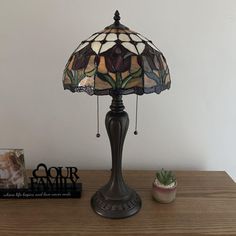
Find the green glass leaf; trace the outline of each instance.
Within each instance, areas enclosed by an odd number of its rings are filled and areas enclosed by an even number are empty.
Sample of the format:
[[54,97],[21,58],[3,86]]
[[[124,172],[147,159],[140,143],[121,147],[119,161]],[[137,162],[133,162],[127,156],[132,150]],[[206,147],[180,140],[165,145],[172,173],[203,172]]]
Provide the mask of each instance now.
[[93,76],[96,72],[96,68],[93,69],[93,70],[86,72],[85,71],[85,75],[89,77]]
[[121,73],[116,73],[116,88],[121,88],[122,84],[122,77]]
[[132,73],[125,78],[123,79],[122,84],[122,88],[125,88],[126,86],[131,80],[141,76],[142,72],[142,68],[141,68],[136,71]]
[[65,69],[66,71],[67,76],[71,79],[72,82],[73,78],[73,73],[69,70],[67,68]]
[[107,74],[103,74],[99,72],[97,72],[97,76],[102,80],[109,83],[114,90],[116,86],[114,81],[111,76]]
[[85,72],[84,74],[84,70],[79,70],[77,71],[78,77],[78,82],[79,82],[86,77]]
[[78,72],[77,71],[73,71],[74,73],[72,80],[72,84],[77,86],[79,82],[78,79]]

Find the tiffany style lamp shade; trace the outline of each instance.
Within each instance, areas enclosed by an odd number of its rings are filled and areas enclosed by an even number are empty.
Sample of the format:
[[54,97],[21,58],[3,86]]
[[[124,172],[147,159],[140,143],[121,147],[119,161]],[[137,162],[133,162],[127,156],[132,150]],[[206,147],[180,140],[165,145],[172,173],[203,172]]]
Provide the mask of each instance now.
[[112,98],[110,109],[106,116],[105,123],[111,146],[112,158],[112,170],[110,179],[107,184],[100,188],[94,195],[91,200],[92,207],[96,213],[105,217],[112,218],[124,218],[132,215],[138,212],[141,207],[141,200],[137,193],[126,185],[123,179],[121,163],[123,144],[128,129],[129,121],[128,115],[124,110],[122,95],[133,94],[139,95],[153,93],[159,94],[162,91],[170,88],[170,79],[169,70],[164,56],[154,44],[144,36],[131,30],[120,23],[120,19],[119,12],[116,10],[114,18],[115,22],[101,31],[94,34],[86,40],[81,43],[71,56],[66,65],[63,76],[63,87],[73,92],[80,92],[84,91],[91,95],[110,95]]

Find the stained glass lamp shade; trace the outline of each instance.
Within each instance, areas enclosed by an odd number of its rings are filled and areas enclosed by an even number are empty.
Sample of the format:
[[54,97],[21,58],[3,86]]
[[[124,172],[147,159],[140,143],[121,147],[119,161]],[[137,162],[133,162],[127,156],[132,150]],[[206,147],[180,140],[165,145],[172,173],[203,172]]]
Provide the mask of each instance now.
[[103,30],[93,35],[81,43],[71,56],[65,68],[63,83],[65,89],[69,89],[73,92],[79,92],[84,91],[91,95],[106,95],[114,93],[125,94],[135,93],[140,95],[146,93],[159,93],[164,90],[170,88],[170,79],[169,70],[165,58],[158,48],[149,40],[140,34],[133,31],[124,26],[114,24],[107,27]]
[[128,127],[129,122],[128,115],[124,110],[124,106],[122,100],[122,95],[131,94],[135,94],[139,95],[153,93],[159,94],[162,91],[170,88],[170,76],[168,67],[165,58],[158,48],[148,39],[142,35],[131,30],[120,23],[120,18],[119,13],[117,10],[114,17],[115,22],[101,31],[94,34],[80,44],[70,57],[64,71],[63,78],[63,87],[73,92],[86,92],[90,95],[112,95],[112,100],[111,109],[107,114],[105,122],[112,149],[112,174],[109,182],[95,193],[91,201],[92,206],[95,212],[105,217],[114,218],[122,218],[130,216],[138,212],[141,206],[141,200],[137,193],[126,185],[123,179],[121,171],[121,163],[123,144]]

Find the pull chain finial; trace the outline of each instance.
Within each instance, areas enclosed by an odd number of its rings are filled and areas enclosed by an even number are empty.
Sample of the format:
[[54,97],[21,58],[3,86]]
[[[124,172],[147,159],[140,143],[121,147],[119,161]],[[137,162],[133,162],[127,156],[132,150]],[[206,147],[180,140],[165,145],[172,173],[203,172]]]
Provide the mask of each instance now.
[[115,21],[115,25],[119,25],[121,23],[119,22],[121,18],[120,19],[120,14],[118,10],[116,10],[116,11],[113,18]]
[[100,137],[99,124],[99,96],[97,96],[97,132],[96,137],[99,138]]
[[135,120],[135,128],[134,135],[137,135],[138,134],[137,127],[137,123],[138,109],[138,95],[136,95],[136,107]]

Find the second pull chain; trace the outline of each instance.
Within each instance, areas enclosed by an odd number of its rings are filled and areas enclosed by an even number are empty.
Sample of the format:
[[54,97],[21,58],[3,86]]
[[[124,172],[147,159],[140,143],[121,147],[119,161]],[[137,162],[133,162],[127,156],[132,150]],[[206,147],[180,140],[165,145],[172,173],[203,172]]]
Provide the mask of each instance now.
[[137,135],[138,134],[137,127],[138,112],[138,95],[136,95],[136,106],[135,119],[135,128],[134,135]]

